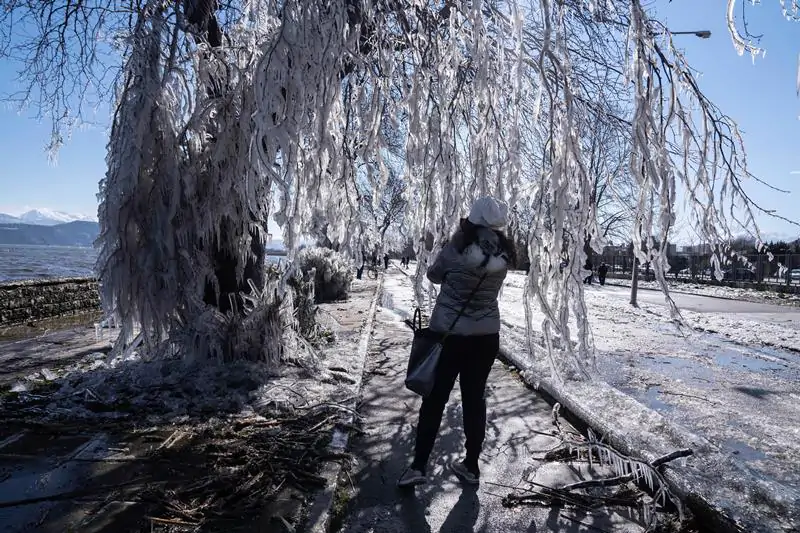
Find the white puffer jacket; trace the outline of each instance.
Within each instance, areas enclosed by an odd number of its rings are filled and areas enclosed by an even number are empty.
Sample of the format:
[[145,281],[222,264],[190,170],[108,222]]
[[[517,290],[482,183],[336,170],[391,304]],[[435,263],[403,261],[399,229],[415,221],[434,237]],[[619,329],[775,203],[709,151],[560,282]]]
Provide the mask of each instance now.
[[[500,239],[494,231],[485,227],[477,227],[477,241],[465,247],[458,245],[464,241],[464,233],[459,229],[439,254],[427,272],[428,279],[441,287],[430,321],[430,328],[435,331],[467,336],[485,335],[500,333],[500,316],[498,302],[498,296],[509,267],[509,257],[502,248]],[[460,311],[466,304],[463,314],[456,320]],[[480,287],[475,289],[480,281]]]

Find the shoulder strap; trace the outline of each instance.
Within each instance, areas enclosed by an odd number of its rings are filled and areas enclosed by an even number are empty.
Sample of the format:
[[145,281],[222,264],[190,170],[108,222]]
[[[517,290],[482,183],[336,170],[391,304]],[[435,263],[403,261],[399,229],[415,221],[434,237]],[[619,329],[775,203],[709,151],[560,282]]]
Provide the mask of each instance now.
[[448,333],[453,330],[457,322],[463,314],[469,304],[474,296],[486,277],[486,272],[481,277],[476,285],[471,292],[464,304],[461,308],[458,314],[452,323],[448,331]]

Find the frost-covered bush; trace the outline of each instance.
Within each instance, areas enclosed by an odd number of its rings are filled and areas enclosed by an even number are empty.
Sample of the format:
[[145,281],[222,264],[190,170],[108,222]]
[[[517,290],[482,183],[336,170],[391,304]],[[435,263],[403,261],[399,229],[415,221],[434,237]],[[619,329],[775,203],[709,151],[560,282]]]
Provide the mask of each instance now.
[[309,272],[314,269],[315,302],[319,303],[335,301],[345,299],[348,295],[354,276],[352,263],[349,258],[338,252],[327,248],[305,248],[298,253],[296,260],[298,268],[304,272]]
[[294,292],[294,309],[295,317],[299,334],[306,339],[312,341],[317,338],[319,331],[319,327],[317,321],[317,314],[318,308],[315,301],[315,287],[314,272],[301,270],[296,272],[295,276],[288,281],[289,285]]

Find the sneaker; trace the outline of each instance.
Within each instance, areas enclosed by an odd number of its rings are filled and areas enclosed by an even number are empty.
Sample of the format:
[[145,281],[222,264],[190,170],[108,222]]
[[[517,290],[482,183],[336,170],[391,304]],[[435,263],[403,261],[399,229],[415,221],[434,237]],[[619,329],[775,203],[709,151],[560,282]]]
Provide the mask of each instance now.
[[480,472],[476,470],[474,471],[465,465],[464,461],[454,461],[450,463],[450,468],[462,483],[470,485],[479,485]]
[[397,487],[402,488],[408,488],[413,487],[427,483],[427,477],[419,470],[409,467],[403,473],[397,482]]

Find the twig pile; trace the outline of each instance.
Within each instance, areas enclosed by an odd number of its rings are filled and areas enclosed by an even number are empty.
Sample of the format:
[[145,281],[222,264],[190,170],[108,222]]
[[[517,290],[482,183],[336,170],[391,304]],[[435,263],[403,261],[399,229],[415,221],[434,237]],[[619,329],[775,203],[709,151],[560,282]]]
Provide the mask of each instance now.
[[[97,483],[66,492],[0,502],[0,508],[20,507],[48,501],[99,502],[103,506],[114,502],[138,504],[135,525],[126,518],[120,518],[127,525],[114,524],[123,530],[162,531],[232,531],[239,526],[254,530],[264,520],[275,518],[288,525],[286,520],[272,504],[287,499],[305,499],[307,494],[325,485],[326,481],[319,473],[324,462],[349,457],[329,447],[334,426],[346,427],[342,414],[347,408],[332,404],[319,404],[306,409],[239,418],[214,419],[209,422],[133,429],[129,423],[106,423],[103,427],[115,445],[104,450],[113,453],[68,458],[64,460],[116,464],[109,472],[118,473]],[[87,435],[80,425],[43,423],[35,426],[32,421],[28,428],[43,436],[68,434]],[[6,459],[30,459],[37,455],[7,455]]]
[[[503,498],[503,505],[510,508],[519,505],[572,506],[588,511],[602,507],[617,506],[641,508],[643,521],[648,532],[657,530],[659,523],[657,510],[676,509],[681,524],[685,518],[681,501],[670,491],[661,471],[662,466],[675,459],[692,455],[692,450],[688,449],[675,451],[649,462],[642,461],[621,453],[598,439],[589,428],[587,439],[576,433],[565,431],[561,425],[559,416],[560,404],[556,403],[553,409],[553,422],[561,439],[561,444],[544,455],[544,461],[586,461],[591,466],[610,466],[614,476],[580,481],[560,487],[551,487],[528,481],[535,488],[522,493],[512,493]],[[612,487],[619,487],[614,493],[607,490]],[[645,488],[650,497],[645,497]]]
[[146,497],[160,509],[149,517],[153,523],[198,526],[217,521],[240,520],[245,516],[258,517],[283,489],[291,488],[306,492],[325,486],[325,479],[318,475],[322,462],[336,457],[327,450],[332,429],[341,415],[328,406],[319,406],[300,413],[280,415],[270,419],[258,418],[237,420],[198,429],[194,426],[177,428],[153,453],[153,459],[161,459],[165,467],[162,476],[170,481],[153,489]]

